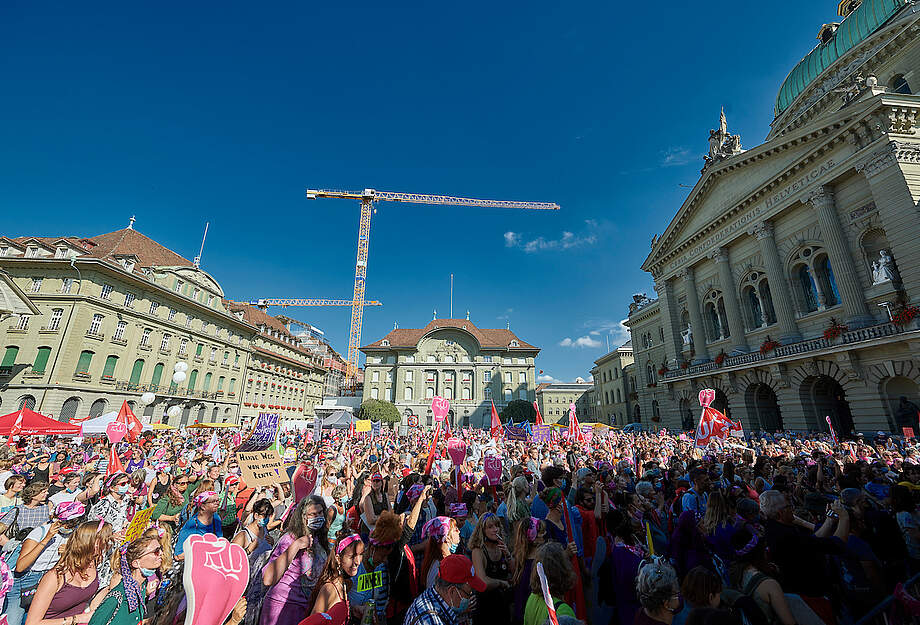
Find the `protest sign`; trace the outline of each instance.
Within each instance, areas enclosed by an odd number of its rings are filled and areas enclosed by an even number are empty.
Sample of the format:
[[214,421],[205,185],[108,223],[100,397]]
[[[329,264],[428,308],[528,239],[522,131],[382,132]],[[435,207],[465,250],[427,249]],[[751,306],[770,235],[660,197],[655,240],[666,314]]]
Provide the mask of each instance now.
[[119,442],[126,436],[128,429],[126,424],[118,421],[113,421],[106,426],[106,433],[110,443],[114,444]]
[[356,432],[371,432],[371,420],[358,420],[356,423]]
[[549,425],[541,424],[532,426],[532,432],[531,439],[534,443],[545,444],[549,444],[551,441],[551,426]]
[[523,427],[515,426],[505,426],[505,436],[507,440],[518,441],[526,441],[528,438],[527,430]]
[[276,413],[259,413],[256,424],[249,436],[237,449],[238,452],[253,452],[267,449],[275,443],[280,419],[280,415]]
[[417,415],[411,415],[407,417],[407,427],[414,428],[419,427],[419,420]]
[[295,501],[299,502],[303,498],[313,493],[318,479],[318,472],[316,467],[312,466],[308,466],[305,462],[301,462],[299,466],[294,471],[292,479],[295,496]]
[[583,436],[585,442],[591,443],[593,439],[594,431],[594,426],[591,424],[580,424],[579,428]]
[[462,464],[466,456],[466,443],[462,439],[454,438],[448,439],[448,452],[454,465],[458,467]]
[[440,396],[435,396],[432,400],[432,412],[436,420],[439,421],[448,414],[450,404],[449,400]]
[[371,425],[371,432],[373,436],[379,436],[381,431],[381,422],[379,421],[374,421]]
[[182,543],[186,562],[182,579],[187,601],[187,606],[184,625],[220,625],[224,623],[244,592],[249,581],[250,568],[246,551],[242,547],[214,534],[191,535]]
[[320,441],[322,437],[322,433],[323,417],[320,415],[315,415],[314,419],[313,440]]
[[126,530],[123,544],[130,542],[141,536],[141,535],[147,528],[150,522],[151,516],[154,510],[154,506],[136,512],[131,522]]
[[915,433],[913,428],[911,427],[902,427],[902,432],[905,439],[911,439],[915,437]]
[[255,451],[238,452],[237,456],[243,481],[250,487],[271,486],[289,481],[287,473],[284,469],[283,461],[276,450],[262,450]]
[[484,471],[489,480],[491,486],[500,485],[502,472],[502,459],[495,456],[489,456],[484,459]]

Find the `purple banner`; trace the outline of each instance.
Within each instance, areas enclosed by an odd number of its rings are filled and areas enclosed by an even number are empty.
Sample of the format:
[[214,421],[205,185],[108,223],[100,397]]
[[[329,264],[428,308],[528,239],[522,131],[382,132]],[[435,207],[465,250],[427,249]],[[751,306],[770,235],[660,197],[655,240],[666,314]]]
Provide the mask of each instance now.
[[277,435],[280,419],[280,415],[276,413],[259,413],[257,421],[252,432],[246,440],[238,447],[236,451],[248,452],[265,450],[274,444]]
[[551,442],[551,425],[532,425],[532,433],[531,440],[535,443],[542,443],[547,444]]

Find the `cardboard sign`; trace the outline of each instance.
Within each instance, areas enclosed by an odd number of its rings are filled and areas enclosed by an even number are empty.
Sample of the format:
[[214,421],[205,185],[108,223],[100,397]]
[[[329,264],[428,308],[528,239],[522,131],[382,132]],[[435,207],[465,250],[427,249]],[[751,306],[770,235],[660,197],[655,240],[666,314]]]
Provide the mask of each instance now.
[[318,441],[322,439],[322,435],[323,417],[320,415],[314,415],[314,421],[313,438]]
[[370,420],[358,420],[356,423],[356,432],[370,432],[372,427]]
[[466,456],[466,443],[462,439],[452,438],[448,440],[448,452],[454,465],[458,467],[462,464]]
[[531,439],[534,443],[547,444],[551,443],[551,426],[549,425],[542,424],[532,426],[532,430]]
[[288,463],[296,461],[297,457],[297,451],[293,446],[285,448],[283,457],[284,461]]
[[915,437],[915,433],[913,428],[911,427],[902,427],[902,431],[904,438],[911,439]]
[[491,486],[497,485],[501,483],[502,469],[502,459],[496,456],[489,456],[484,459],[484,470],[488,478]]
[[450,405],[449,400],[440,396],[435,396],[432,401],[431,408],[436,419],[442,418],[448,414]]
[[357,580],[355,586],[357,592],[365,592],[384,587],[383,586],[382,571],[378,570],[362,574],[357,576]]
[[149,525],[151,517],[155,507],[151,507],[136,512],[131,522],[126,530],[122,544],[128,543],[139,537],[146,530]]
[[112,444],[120,442],[127,434],[127,425],[121,422],[113,421],[107,425],[106,430],[107,437]]
[[237,449],[238,452],[250,452],[259,451],[267,449],[275,443],[280,420],[280,415],[275,413],[259,413],[256,424],[249,436]]
[[295,501],[299,502],[300,500],[309,495],[314,491],[318,478],[318,472],[316,467],[308,467],[307,464],[302,462],[295,470],[292,477],[292,482],[295,495]]
[[273,450],[238,452],[237,456],[243,481],[250,487],[257,487],[272,486],[289,481],[283,462],[277,451]]
[[186,561],[183,577],[183,584],[187,601],[187,608],[184,625],[222,625],[230,614],[243,594],[248,584],[250,568],[246,551],[241,546],[231,543],[227,539],[210,534],[189,536],[182,545]]

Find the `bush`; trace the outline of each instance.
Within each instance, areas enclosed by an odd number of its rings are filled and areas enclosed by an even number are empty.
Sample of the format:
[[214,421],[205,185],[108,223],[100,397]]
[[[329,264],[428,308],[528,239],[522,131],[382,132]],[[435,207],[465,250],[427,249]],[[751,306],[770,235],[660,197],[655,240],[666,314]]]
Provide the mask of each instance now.
[[356,417],[363,420],[380,421],[384,423],[397,423],[401,421],[401,417],[397,408],[394,404],[388,401],[371,399],[363,402],[359,408]]
[[499,416],[501,423],[506,423],[510,419],[514,423],[518,423],[526,420],[535,424],[536,416],[536,412],[532,404],[525,400],[518,399],[512,401],[500,412]]

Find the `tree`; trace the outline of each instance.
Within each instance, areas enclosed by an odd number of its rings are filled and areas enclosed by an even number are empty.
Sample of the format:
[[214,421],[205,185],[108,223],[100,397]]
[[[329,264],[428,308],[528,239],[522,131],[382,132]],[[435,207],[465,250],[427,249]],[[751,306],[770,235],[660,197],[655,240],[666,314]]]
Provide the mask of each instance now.
[[532,404],[525,400],[518,399],[510,402],[499,414],[499,418],[504,424],[510,419],[514,423],[518,423],[524,421],[529,421],[534,424],[536,417],[536,413]]
[[384,423],[399,423],[401,419],[399,412],[395,404],[384,400],[371,399],[363,402],[359,408],[357,415],[357,419],[376,421],[380,421]]

